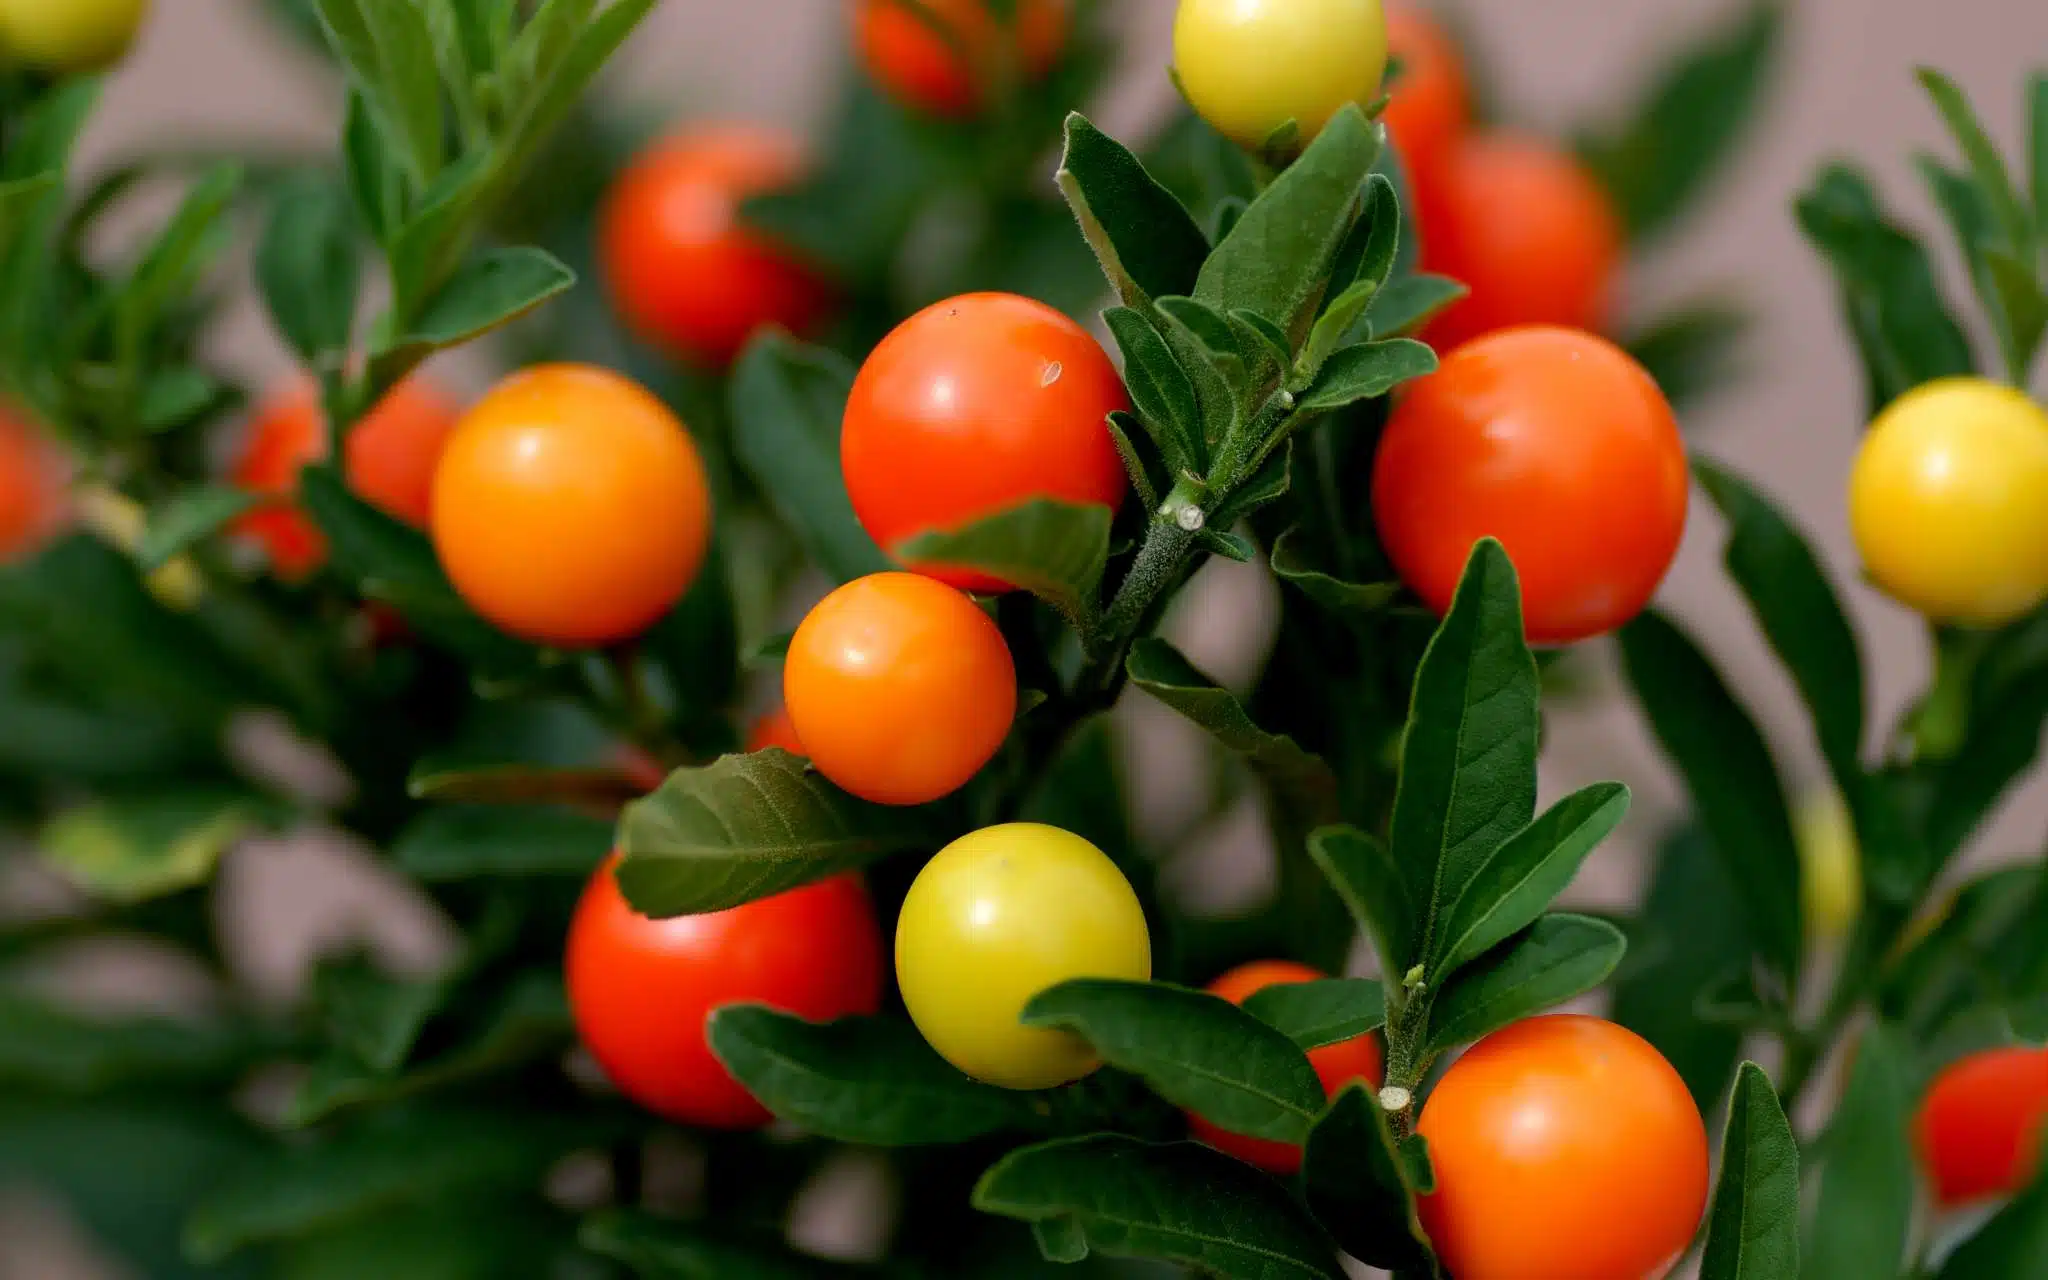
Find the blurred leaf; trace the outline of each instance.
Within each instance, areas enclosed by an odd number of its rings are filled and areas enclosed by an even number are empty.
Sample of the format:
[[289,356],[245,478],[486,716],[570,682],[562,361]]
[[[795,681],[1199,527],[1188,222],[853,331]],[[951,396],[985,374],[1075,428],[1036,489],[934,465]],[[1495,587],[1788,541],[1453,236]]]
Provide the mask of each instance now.
[[[331,35],[338,38],[338,52],[358,82],[382,105],[385,128],[402,141],[414,173],[423,182],[431,182],[440,170],[445,152],[445,132],[439,71],[434,59],[433,39],[424,19],[424,9],[409,0],[318,0]],[[352,7],[356,11],[352,22],[345,12]]]
[[1247,1013],[1280,1031],[1304,1051],[1347,1041],[1378,1029],[1385,1022],[1384,991],[1377,979],[1336,978],[1309,982],[1274,984],[1248,996],[1241,1005]]
[[416,362],[430,353],[464,344],[513,321],[570,288],[577,280],[573,271],[545,251],[529,247],[491,249],[473,258],[432,296],[393,347],[393,358]]
[[177,494],[156,507],[135,553],[138,564],[146,572],[154,571],[194,545],[210,537],[262,501],[258,495],[245,490],[216,485],[202,485]]
[[814,1259],[790,1252],[779,1239],[739,1240],[707,1230],[703,1224],[666,1221],[639,1212],[613,1209],[587,1220],[579,1236],[588,1250],[626,1265],[648,1280],[726,1280],[735,1276],[752,1280],[830,1280],[876,1274],[874,1269]]
[[527,1195],[402,1207],[296,1239],[283,1246],[275,1280],[362,1280],[373,1275],[380,1280],[493,1280],[512,1275],[568,1280],[575,1237],[567,1218]]
[[1208,240],[1178,200],[1149,174],[1136,157],[1077,112],[1066,117],[1065,151],[1056,180],[1105,274],[1126,306],[1143,309],[1153,296],[1190,294],[1209,249]]
[[159,434],[190,427],[200,420],[223,414],[240,405],[241,395],[238,388],[218,380],[205,369],[189,366],[159,369],[146,375],[138,393],[135,409],[136,425],[145,434]]
[[1332,826],[1313,831],[1308,840],[1308,851],[1375,948],[1385,982],[1398,982],[1419,959],[1422,926],[1417,918],[1419,907],[1409,896],[1408,882],[1384,841],[1364,831],[1349,826]]
[[1799,976],[1804,937],[1800,903],[1801,869],[1787,803],[1774,758],[1757,726],[1695,644],[1662,615],[1648,610],[1620,631],[1624,668],[1660,744],[1684,778],[1695,814],[1746,904],[1754,943],[1790,989]]
[[1305,1147],[1302,1176],[1308,1207],[1345,1252],[1370,1265],[1403,1273],[1434,1274],[1431,1255],[1416,1209],[1416,1195],[1434,1187],[1423,1139],[1415,1137],[1405,1146],[1396,1142],[1372,1090],[1355,1081],[1341,1092],[1313,1128]]
[[1626,939],[1612,923],[1585,916],[1553,912],[1453,975],[1435,996],[1430,1013],[1429,1047],[1433,1053],[1479,1039],[1513,1022],[1547,1010],[1599,986],[1616,970],[1626,950]]
[[256,252],[255,271],[274,325],[303,361],[318,370],[347,350],[355,316],[361,269],[361,251],[345,195],[326,179],[310,179],[288,184],[276,198]]
[[373,106],[361,90],[352,88],[348,94],[342,140],[343,170],[352,199],[369,230],[380,244],[394,246],[405,214],[406,182],[375,119]]
[[1394,278],[1375,296],[1365,315],[1376,337],[1386,339],[1412,334],[1445,308],[1467,295],[1469,289],[1464,283],[1446,277],[1428,274],[1410,274]]
[[1342,348],[1332,353],[1311,384],[1304,388],[1295,405],[1300,413],[1325,412],[1387,394],[1402,383],[1435,371],[1438,362],[1433,349],[1412,339],[1398,338]]
[[2029,79],[2028,141],[2030,158],[2030,185],[2038,236],[2048,241],[2048,71],[2036,71]]
[[1706,1240],[1699,1273],[1701,1280],[1779,1280],[1800,1274],[1798,1227],[1800,1150],[1768,1077],[1756,1064],[1745,1062],[1739,1070],[1723,1139],[1718,1179],[1707,1219]]
[[1140,1076],[1161,1096],[1232,1133],[1299,1144],[1325,1103],[1323,1088],[1302,1050],[1283,1033],[1218,996],[1165,984],[1083,978],[1064,982],[1036,996],[1025,1007],[1021,1018],[1026,1025],[1068,1030],[1087,1040],[1108,1064]]
[[625,807],[618,833],[618,846],[625,856],[617,871],[619,887],[636,910],[659,918],[725,909],[863,866],[894,853],[936,849],[946,841],[929,810],[871,804],[842,792],[787,752],[772,749],[723,757],[707,766],[676,771],[654,793]]
[[2048,1266],[2048,1178],[2036,1177],[2029,1186],[2002,1208],[1949,1255],[1936,1274],[1936,1280],[2033,1280]]
[[1934,157],[1923,153],[1914,155],[1915,165],[1951,226],[1960,257],[1969,270],[1971,281],[2005,360],[2008,377],[2023,385],[2048,319],[2048,297],[2044,297],[2035,273],[2001,245],[2002,235],[1994,221],[1988,196],[1969,176],[1951,170]]
[[1152,1146],[1120,1135],[1100,1134],[1014,1150],[988,1171],[974,1189],[973,1204],[982,1211],[1035,1224],[1043,1249],[1049,1237],[1062,1245],[1056,1259],[1073,1263],[1095,1252],[1111,1257],[1149,1257],[1180,1263],[1224,1280],[1341,1280],[1343,1274],[1321,1232],[1277,1182],[1242,1163],[1195,1143]]
[[489,805],[434,807],[405,826],[392,844],[391,854],[397,866],[411,877],[429,883],[512,877],[588,877],[611,846],[613,824],[600,818],[563,809],[528,805]]
[[76,1012],[25,994],[0,989],[0,1082],[30,1090],[61,1094],[95,1095],[128,1083],[163,1088],[192,1083],[227,1087],[270,1046],[257,1028],[239,1022],[142,1016],[107,1017]]
[[1826,1132],[1818,1204],[1802,1274],[1817,1280],[1861,1280],[1865,1277],[1898,1275],[1905,1257],[1915,1198],[1915,1157],[1908,1126],[1916,1099],[1905,1051],[1894,1030],[1879,1022],[1866,1026],[1856,1041],[1855,1065],[1846,1090]]
[[760,1005],[730,1005],[715,1011],[709,1022],[709,1045],[742,1085],[779,1117],[808,1132],[840,1142],[886,1147],[960,1143],[994,1133],[1035,1128],[1043,1108],[1030,1095],[975,1082],[939,1057],[909,1022],[899,1018],[853,1017],[821,1025]]
[[1951,79],[1936,69],[1922,66],[1916,74],[1968,161],[1974,182],[1990,210],[2001,233],[2006,248],[2013,253],[2030,253],[2033,243],[2033,221],[1994,144],[1989,139],[1962,91]]
[[639,654],[660,663],[675,694],[680,715],[685,721],[705,719],[727,709],[739,691],[739,640],[727,538],[716,534],[701,570],[679,603],[640,639]]
[[921,533],[898,544],[893,550],[903,563],[926,571],[934,567],[977,572],[1030,592],[1054,608],[1084,635],[1093,627],[1098,613],[1098,595],[1108,556],[1111,510],[1102,504],[1075,504],[1046,499],[1036,499],[985,517],[959,529]]
[[265,805],[250,792],[236,789],[196,787],[104,797],[61,811],[43,827],[38,838],[44,857],[68,878],[97,898],[120,903],[133,903],[183,890],[209,881],[222,854],[262,823]]
[[225,244],[225,218],[244,178],[240,164],[225,163],[207,170],[187,191],[181,203],[148,246],[114,300],[117,355],[127,369],[138,369],[146,334],[193,286],[193,282]]
[[365,952],[354,951],[325,959],[313,972],[311,995],[331,1040],[365,1065],[379,1072],[393,1072],[406,1061],[427,1023],[452,995],[452,983],[442,979],[409,979],[394,977],[380,970]]
[[1750,313],[1740,304],[1709,298],[1675,310],[1628,336],[1624,347],[1653,378],[1670,402],[1682,411],[1730,385],[1738,374],[1739,348],[1751,325]]
[[618,808],[644,794],[644,788],[617,767],[549,767],[520,764],[488,765],[473,764],[464,759],[429,757],[417,762],[408,780],[408,794],[417,799],[483,805],[559,804],[605,810]]
[[837,583],[895,567],[858,522],[846,492],[839,463],[839,431],[854,372],[842,356],[772,333],[753,342],[739,360],[730,382],[734,453],[821,570]]
[[1993,704],[1978,709],[1962,746],[1952,758],[1929,766],[1933,773],[1932,797],[1924,821],[1931,860],[1942,866],[1980,826],[2006,792],[2029,771],[2041,752],[2043,726],[2048,723],[2048,661],[2009,681]]

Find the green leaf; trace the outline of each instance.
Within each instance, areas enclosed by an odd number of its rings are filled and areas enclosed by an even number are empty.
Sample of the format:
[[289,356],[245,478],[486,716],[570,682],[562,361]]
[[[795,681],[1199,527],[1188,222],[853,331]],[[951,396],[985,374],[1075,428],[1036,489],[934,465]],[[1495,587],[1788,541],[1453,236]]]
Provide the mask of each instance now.
[[2015,782],[2026,775],[2041,752],[2043,725],[2048,722],[2048,662],[2011,681],[1990,704],[1977,709],[1962,747],[1948,760],[1932,766],[1934,780],[1924,825],[1927,835],[1929,866],[1940,867],[1968,840]]
[[1302,1174],[1303,1188],[1311,1210],[1345,1252],[1368,1264],[1400,1273],[1433,1274],[1431,1255],[1416,1209],[1416,1196],[1434,1187],[1423,1140],[1414,1137],[1409,1148],[1398,1144],[1372,1091],[1360,1082],[1344,1088],[1314,1127],[1305,1146]]
[[356,0],[376,50],[377,61],[374,73],[351,60],[351,69],[367,83],[376,86],[391,126],[403,140],[418,178],[430,183],[439,172],[445,155],[445,130],[439,69],[434,57],[434,43],[421,6],[414,0]]
[[2036,1178],[2024,1191],[1997,1211],[1988,1221],[1949,1255],[1936,1275],[1936,1280],[2028,1280],[2041,1274],[2044,1262],[2048,1262],[2048,1179]]
[[770,750],[723,757],[707,766],[676,771],[652,794],[625,807],[617,843],[624,856],[617,873],[620,888],[635,909],[656,918],[721,910],[860,867],[895,853],[937,849],[946,838],[927,810],[871,804],[841,792],[786,751]]
[[1223,1280],[1341,1280],[1342,1272],[1322,1234],[1278,1182],[1231,1158],[1197,1144],[1150,1145],[1120,1135],[1100,1134],[1031,1146],[1009,1153],[980,1179],[972,1195],[978,1210],[1053,1228],[1063,1259],[1076,1262],[1092,1251],[1110,1257],[1144,1257],[1179,1263]]
[[1065,982],[1031,999],[1021,1017],[1025,1025],[1066,1029],[1088,1041],[1108,1064],[1142,1077],[1161,1097],[1233,1133],[1290,1143],[1301,1143],[1326,1100],[1320,1083],[1302,1050],[1286,1035],[1220,997],[1167,984],[1083,978]]
[[144,433],[159,434],[192,426],[200,420],[221,414],[240,402],[240,393],[236,388],[217,380],[204,369],[191,366],[175,366],[148,373],[139,391],[135,412],[136,424]]
[[1436,995],[1430,1014],[1429,1044],[1433,1053],[1476,1040],[1517,1020],[1549,1009],[1597,987],[1615,971],[1626,950],[1626,940],[1617,927],[1596,918],[1553,912],[1540,918],[1530,928],[1458,971]]
[[1279,1030],[1304,1051],[1351,1040],[1380,1028],[1385,1022],[1384,992],[1379,980],[1340,978],[1308,982],[1275,984],[1252,994],[1242,1003],[1245,1012]]
[[1632,332],[1624,343],[1625,349],[1655,380],[1668,400],[1681,411],[1732,384],[1740,370],[1742,342],[1752,322],[1749,312],[1739,304],[1710,298],[1677,308],[1655,322]]
[[[1191,316],[1199,322],[1217,314],[1183,299],[1156,299],[1153,313],[1159,318],[1170,351],[1194,387],[1199,411],[1200,457],[1208,458],[1213,447],[1234,436],[1242,424],[1245,409],[1241,401],[1245,380],[1242,362],[1234,354],[1218,355],[1188,323]],[[1235,335],[1229,335],[1230,348],[1234,351]],[[1227,332],[1228,320],[1222,322]]]
[[330,365],[349,345],[361,274],[361,253],[345,196],[328,180],[308,180],[288,184],[277,196],[255,256],[255,271],[274,325],[303,361],[316,368]]
[[1150,636],[1135,643],[1125,665],[1130,678],[1138,687],[1204,728],[1228,748],[1246,757],[1250,766],[1290,804],[1297,806],[1305,825],[1336,815],[1336,781],[1327,764],[1286,736],[1269,733],[1254,723],[1238,698],[1209,679],[1166,640]]
[[1798,1233],[1799,1155],[1797,1142],[1767,1075],[1755,1063],[1745,1062],[1739,1070],[1723,1138],[1718,1179],[1707,1220],[1705,1245],[1699,1272],[1700,1280],[1780,1280],[1800,1274]]
[[39,843],[46,861],[94,896],[118,903],[136,903],[186,889],[209,881],[220,858],[229,848],[256,829],[264,816],[262,802],[245,790],[200,787],[104,797],[63,810],[40,830]]
[[1271,321],[1256,313],[1241,308],[1232,310],[1227,318],[1238,336],[1240,347],[1249,350],[1262,348],[1275,368],[1284,369],[1292,362],[1293,353],[1288,336]]
[[2030,187],[2038,235],[2048,240],[2048,71],[2036,71],[2030,78],[2029,88],[2028,139],[2030,162]]
[[[1332,272],[1332,286],[1346,296],[1366,285],[1368,300],[1389,282],[1395,271],[1401,248],[1401,200],[1392,177],[1388,172],[1372,172],[1363,191],[1360,212],[1337,255]],[[1335,326],[1338,337],[1349,328],[1357,314]],[[1327,320],[1337,308],[1333,301],[1322,318]]]
[[1068,115],[1065,125],[1065,150],[1056,180],[1111,285],[1125,305],[1142,309],[1154,296],[1189,294],[1209,250],[1208,240],[1178,199],[1151,176],[1136,157],[1077,112]]
[[[469,760],[428,757],[417,762],[407,781],[408,794],[415,799],[488,806],[563,805],[615,810],[645,794],[644,788],[615,767],[554,767],[521,763],[481,764]],[[435,833],[431,828],[423,839],[436,845],[460,829],[463,819],[456,819],[451,827]]]
[[1332,354],[1311,384],[1301,393],[1296,403],[1297,413],[1328,412],[1364,400],[1386,395],[1403,382],[1435,372],[1438,357],[1429,346],[1411,339],[1399,338],[1342,348]]
[[2024,383],[2048,316],[2048,304],[2032,271],[2004,248],[1984,191],[1968,176],[1951,170],[1932,156],[1915,154],[1914,164],[1950,224],[1961,257],[1969,269],[1971,281],[2001,349],[2008,373],[2016,382]]
[[738,361],[730,386],[734,453],[820,569],[837,583],[895,567],[857,520],[846,492],[839,462],[839,431],[854,371],[841,355],[772,333],[754,341]]
[[1609,193],[1632,239],[1646,238],[1674,223],[1721,170],[1756,115],[1776,66],[1785,26],[1785,6],[1777,0],[1760,0],[1736,23],[1661,70],[1630,121],[1617,129],[1581,140],[1579,151]]
[[404,217],[391,240],[388,253],[390,282],[401,311],[411,313],[459,264],[459,259],[494,176],[494,152],[479,149],[465,152],[416,198],[403,201]]
[[894,550],[905,565],[925,568],[937,566],[983,574],[1027,591],[1045,601],[1084,634],[1095,624],[1101,580],[1107,563],[1112,510],[1100,504],[1075,504],[1041,498],[998,512],[955,530],[926,532],[902,541]]
[[1111,307],[1102,315],[1124,358],[1124,378],[1147,435],[1156,444],[1172,472],[1205,468],[1207,457],[1202,414],[1195,387],[1165,339],[1144,314],[1129,307]]
[[531,1194],[510,1193],[459,1202],[409,1206],[379,1212],[298,1238],[280,1247],[277,1268],[263,1273],[281,1280],[361,1280],[368,1275],[388,1280],[479,1280],[508,1275],[570,1277],[587,1259],[574,1251],[574,1230],[568,1218]]
[[1619,823],[1629,808],[1630,790],[1618,782],[1594,784],[1563,798],[1495,849],[1475,871],[1459,897],[1448,906],[1436,935],[1434,952],[1426,963],[1429,977],[1438,982],[1533,923],[1569,884],[1586,857]]
[[1907,1056],[1896,1031],[1879,1022],[1865,1028],[1858,1039],[1854,1070],[1825,1136],[1819,1198],[1803,1272],[1817,1280],[1858,1280],[1862,1277],[1899,1275],[1913,1218],[1915,1191],[1915,1156],[1908,1130],[1915,1099]]
[[360,89],[351,88],[348,97],[342,135],[342,162],[350,194],[365,224],[379,243],[388,246],[395,245],[405,215],[406,181],[375,120],[374,110]]
[[464,344],[513,321],[574,286],[576,274],[547,252],[530,246],[491,249],[473,258],[430,298],[415,321],[394,347],[422,354]]
[[[568,35],[567,41],[545,51],[556,56],[543,58],[534,78],[534,88],[524,96],[524,109],[508,133],[510,152],[504,171],[517,175],[525,171],[532,157],[584,95],[601,70],[653,9],[658,0],[615,0],[593,16],[591,0],[573,0],[572,4],[553,0],[543,9],[557,9],[568,15],[560,30]],[[538,13],[527,28],[529,33],[541,24],[544,15]]]
[[626,1265],[648,1280],[727,1280],[733,1276],[751,1280],[831,1280],[876,1274],[874,1269],[823,1261],[791,1252],[776,1238],[744,1239],[709,1230],[703,1223],[666,1221],[635,1211],[608,1209],[585,1221],[579,1237],[586,1250]]
[[1416,961],[1421,928],[1418,905],[1410,898],[1408,882],[1385,843],[1365,831],[1346,826],[1332,826],[1313,831],[1308,839],[1309,854],[1331,883],[1359,925],[1374,944],[1386,982],[1398,982]]
[[36,1092],[91,1095],[132,1083],[158,1088],[188,1083],[227,1087],[256,1060],[267,1044],[250,1026],[218,1020],[206,1021],[157,1017],[100,1017],[86,1015],[18,993],[0,990],[0,1082]]
[[1469,293],[1469,288],[1461,282],[1437,275],[1413,274],[1392,279],[1373,299],[1366,313],[1373,333],[1383,339],[1411,334],[1440,312]]
[[261,497],[246,490],[217,485],[204,485],[184,491],[162,502],[150,514],[149,521],[135,553],[137,563],[145,572],[154,571],[193,546],[209,538],[260,502]]
[[194,281],[225,243],[225,218],[244,179],[241,165],[229,163],[211,167],[192,187],[144,253],[115,298],[116,344],[122,360],[133,366],[141,360],[145,334],[173,304],[194,287]]
[[1336,114],[1306,150],[1257,197],[1203,265],[1192,297],[1219,309],[1245,308],[1275,321],[1297,345],[1306,336],[1320,303],[1332,263],[1353,221],[1361,189],[1379,153],[1383,131],[1351,105]]
[[1990,210],[2009,250],[2032,257],[2034,223],[1994,144],[1989,139],[1961,90],[1950,78],[1932,67],[1921,67],[1916,74],[1964,154],[1976,184]]
[[1156,509],[1160,504],[1161,487],[1166,478],[1155,445],[1150,449],[1140,449],[1139,440],[1152,441],[1143,424],[1134,414],[1116,410],[1109,415],[1108,427],[1130,482],[1146,510]]
[[1409,924],[1419,932],[1382,944],[1403,960],[1398,973],[1429,955],[1442,918],[1501,843],[1528,824],[1535,813],[1539,675],[1524,637],[1516,572],[1499,543],[1489,538],[1475,543],[1450,609],[1429,644],[1416,674],[1393,810],[1390,847],[1416,911]]
[[440,1010],[453,992],[446,981],[398,979],[383,972],[360,950],[322,961],[312,977],[312,995],[332,1042],[374,1071],[391,1073],[405,1062],[430,1018]]
[[1693,809],[1746,904],[1758,951],[1790,988],[1797,981],[1803,948],[1800,887],[1801,868],[1785,795],[1773,757],[1759,729],[1706,658],[1686,635],[1656,612],[1645,612],[1620,631],[1624,668],[1658,740],[1685,780]]
[[882,1147],[954,1144],[1009,1130],[1031,1130],[1041,1117],[1032,1096],[976,1082],[940,1058],[909,1023],[900,1018],[847,1018],[821,1025],[760,1005],[731,1005],[715,1011],[708,1024],[711,1049],[737,1080],[776,1115],[806,1131],[835,1141]]
[[1368,583],[1356,583],[1345,581],[1312,563],[1305,539],[1298,530],[1290,529],[1275,542],[1270,555],[1270,566],[1276,577],[1300,590],[1322,607],[1341,616],[1363,617],[1382,612],[1401,592],[1402,584],[1397,580]]

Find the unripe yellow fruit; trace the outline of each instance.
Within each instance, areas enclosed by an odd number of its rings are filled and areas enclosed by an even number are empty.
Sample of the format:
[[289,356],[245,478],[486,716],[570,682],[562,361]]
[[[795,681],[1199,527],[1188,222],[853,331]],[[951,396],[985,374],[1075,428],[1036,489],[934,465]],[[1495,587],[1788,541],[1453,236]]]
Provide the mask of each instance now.
[[1795,832],[1802,865],[1802,900],[1808,932],[1814,937],[1829,939],[1843,936],[1859,914],[1862,901],[1860,851],[1850,814],[1840,793],[1830,786],[1803,799],[1795,814]]
[[0,0],[0,58],[57,74],[76,74],[99,71],[123,58],[147,12],[149,0]]
[[1345,103],[1368,105],[1378,97],[1388,58],[1388,34],[1382,0],[1181,0],[1174,29],[1175,70],[1182,89],[1197,112],[1220,132],[1246,148],[1258,148],[1291,119],[1297,123],[1299,144],[1306,145]]
[[2048,596],[2048,413],[2017,389],[1975,376],[1932,381],[1903,395],[1880,414],[1864,438],[1849,478],[1849,507],[1852,530],[1868,576],[1889,595],[1933,620],[1981,626],[2001,625],[2028,612]]

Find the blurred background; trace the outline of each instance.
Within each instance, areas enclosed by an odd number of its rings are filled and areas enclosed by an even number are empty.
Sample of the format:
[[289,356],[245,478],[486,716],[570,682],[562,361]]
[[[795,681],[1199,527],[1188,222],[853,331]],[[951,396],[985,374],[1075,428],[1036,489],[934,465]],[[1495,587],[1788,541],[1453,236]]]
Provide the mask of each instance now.
[[[1823,158],[1846,154],[1873,169],[1894,207],[1923,228],[1939,224],[1908,164],[1915,147],[1949,150],[1939,122],[1911,78],[1916,65],[1941,66],[1970,92],[2002,149],[2018,146],[2022,78],[2048,54],[2048,6],[2033,0],[1798,0],[1764,117],[1719,185],[1629,276],[1628,311],[1722,290],[1747,302],[1758,320],[1741,353],[1739,379],[1695,409],[1687,426],[1699,451],[1731,462],[1799,518],[1841,582],[1855,581],[1843,486],[1865,396],[1829,275],[1795,228],[1788,203]],[[135,55],[114,78],[81,157],[86,169],[137,148],[184,142],[329,147],[340,99],[333,73],[260,13],[256,0],[159,0]],[[608,91],[652,120],[710,114],[808,128],[828,110],[846,32],[838,0],[667,0],[625,54]],[[1463,0],[1451,9],[1474,38],[1479,66],[1508,119],[1562,136],[1632,98],[1660,56],[1733,17],[1733,0]],[[311,957],[343,937],[366,932],[400,965],[430,965],[442,946],[437,922],[345,849],[310,836],[243,849],[225,869],[248,965],[257,986],[288,990]],[[1595,857],[1574,893],[1587,902],[1620,902],[1635,891],[1634,860],[1681,801],[1636,709],[1613,697],[1575,699],[1555,716],[1545,764],[1545,798],[1598,778],[1622,778],[1638,801],[1622,833]],[[1692,531],[1661,599],[1697,636],[1764,722],[1789,772],[1812,783],[1824,776],[1793,691],[1720,568],[1712,513],[1695,501]],[[1220,565],[1187,597],[1173,626],[1191,657],[1226,679],[1256,662],[1270,578]],[[1113,95],[1094,114],[1112,134],[1142,133],[1168,113],[1171,0],[1123,0],[1118,20],[1128,27]],[[114,1274],[45,1207],[0,1187],[0,1279],[80,1280]],[[1878,722],[1889,721],[1926,678],[1924,634],[1917,619],[1857,584],[1850,593],[1865,640]],[[291,363],[251,295],[222,333],[218,357],[260,386],[284,376]],[[1170,712],[1146,706],[1135,747],[1141,802],[1170,806],[1180,754]],[[115,957],[76,976],[81,994],[121,1006],[177,999],[174,982]],[[2033,846],[2048,827],[2048,787],[2038,782],[2007,805],[1972,855],[1977,862]],[[1203,891],[1227,894],[1259,861],[1246,855],[1264,829],[1250,818],[1224,827],[1201,862]],[[1968,294],[1944,233],[1929,236],[1956,298]],[[1610,657],[1585,664],[1596,684],[1612,684]]]

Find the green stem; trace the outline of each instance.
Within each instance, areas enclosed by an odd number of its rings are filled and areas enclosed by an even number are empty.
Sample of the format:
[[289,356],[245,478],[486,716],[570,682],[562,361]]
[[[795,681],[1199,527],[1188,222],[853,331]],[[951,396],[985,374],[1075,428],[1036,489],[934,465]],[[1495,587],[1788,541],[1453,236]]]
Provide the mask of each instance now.
[[1976,668],[1988,649],[1993,632],[1959,629],[1941,629],[1934,634],[1934,673],[1930,688],[1902,727],[1914,759],[1936,761],[1953,757],[1966,735]]
[[1098,701],[1119,687],[1125,656],[1158,599],[1180,579],[1186,558],[1207,518],[1198,497],[1200,485],[1185,478],[1175,486],[1148,527],[1137,557],[1088,642],[1088,661],[1075,687],[1084,700]]

